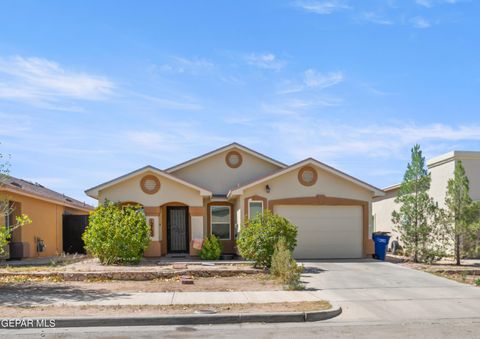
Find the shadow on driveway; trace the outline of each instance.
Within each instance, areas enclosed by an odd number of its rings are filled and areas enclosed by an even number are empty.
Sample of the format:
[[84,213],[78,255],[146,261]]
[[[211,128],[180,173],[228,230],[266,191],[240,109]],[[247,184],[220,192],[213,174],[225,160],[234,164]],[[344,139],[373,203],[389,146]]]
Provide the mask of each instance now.
[[86,289],[78,288],[73,286],[56,284],[33,284],[27,283],[17,284],[12,284],[0,286],[0,306],[29,306],[41,304],[42,305],[47,305],[59,302],[85,302],[110,299],[128,295],[124,293],[116,293],[103,290]]

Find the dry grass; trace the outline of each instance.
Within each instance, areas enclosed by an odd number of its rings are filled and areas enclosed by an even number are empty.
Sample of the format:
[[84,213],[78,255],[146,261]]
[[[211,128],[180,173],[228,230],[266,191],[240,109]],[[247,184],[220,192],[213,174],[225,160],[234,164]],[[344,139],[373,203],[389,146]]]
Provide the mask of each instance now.
[[86,281],[65,281],[60,277],[34,277],[26,275],[24,276],[6,276],[0,277],[0,293],[14,290],[16,286],[23,288],[27,286],[35,287],[50,288],[54,289],[60,285],[65,288],[71,288],[77,290],[95,290],[103,293],[120,292],[181,292],[185,291],[192,292],[218,292],[241,291],[263,291],[282,290],[282,284],[277,280],[271,279],[269,275],[264,273],[260,274],[243,274],[233,277],[195,277],[193,285],[182,285],[179,277],[167,279],[158,279],[143,281],[113,280],[103,279],[90,279]]
[[172,314],[191,314],[203,310],[211,310],[217,313],[251,313],[274,312],[300,312],[326,310],[331,308],[331,303],[323,301],[301,302],[275,303],[247,304],[212,304],[190,305],[155,305],[133,306],[53,306],[31,307],[0,307],[0,313],[4,318],[15,317],[44,317],[85,316],[97,316],[101,317],[114,316],[158,316]]

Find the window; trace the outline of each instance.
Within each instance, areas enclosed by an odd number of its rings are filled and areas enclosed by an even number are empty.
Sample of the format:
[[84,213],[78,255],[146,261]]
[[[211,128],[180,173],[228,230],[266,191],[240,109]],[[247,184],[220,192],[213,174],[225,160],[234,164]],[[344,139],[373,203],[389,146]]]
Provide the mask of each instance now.
[[230,240],[231,238],[230,232],[231,224],[231,210],[230,206],[210,206],[211,228],[211,233],[221,240]]
[[248,211],[248,215],[249,219],[255,218],[258,214],[262,214],[263,212],[263,202],[261,201],[249,201],[249,207],[248,205],[249,210]]
[[155,176],[151,175],[146,175],[141,179],[140,186],[143,191],[147,194],[154,194],[158,192],[160,188],[160,183],[159,179]]
[[311,186],[315,184],[317,180],[317,173],[315,169],[309,166],[305,166],[300,169],[300,170],[298,174],[298,179],[301,184],[305,186]]
[[238,168],[242,163],[242,157],[240,153],[236,151],[229,151],[231,152],[227,153],[225,160],[227,165],[231,168]]

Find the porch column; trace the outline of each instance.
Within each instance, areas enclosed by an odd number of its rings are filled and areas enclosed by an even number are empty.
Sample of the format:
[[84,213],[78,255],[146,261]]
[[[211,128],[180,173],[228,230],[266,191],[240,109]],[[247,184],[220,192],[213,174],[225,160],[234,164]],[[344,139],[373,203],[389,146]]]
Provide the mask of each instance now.
[[197,239],[199,240],[203,239],[204,235],[203,219],[204,213],[204,206],[189,206],[190,222],[190,235],[191,241],[189,245],[189,254],[193,256],[198,256],[200,251],[193,248],[193,241]]
[[147,224],[151,230],[150,242],[148,247],[145,251],[144,256],[147,257],[157,257],[161,256],[162,229],[163,225],[161,225],[161,207],[149,207],[145,206],[144,210],[146,217]]

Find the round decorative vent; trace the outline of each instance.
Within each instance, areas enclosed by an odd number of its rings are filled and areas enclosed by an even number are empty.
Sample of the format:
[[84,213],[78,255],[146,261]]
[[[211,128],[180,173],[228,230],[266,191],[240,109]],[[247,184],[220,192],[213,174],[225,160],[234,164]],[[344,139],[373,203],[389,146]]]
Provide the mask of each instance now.
[[305,186],[311,186],[315,184],[317,180],[317,174],[316,170],[312,167],[308,166],[303,166],[300,170],[298,174],[298,179],[301,184]]
[[231,151],[227,153],[225,160],[227,165],[232,168],[237,168],[241,165],[243,160],[241,155],[239,152],[235,151]]
[[154,194],[158,192],[160,188],[160,183],[159,179],[155,176],[151,175],[147,175],[142,178],[140,185],[144,193],[150,194]]

